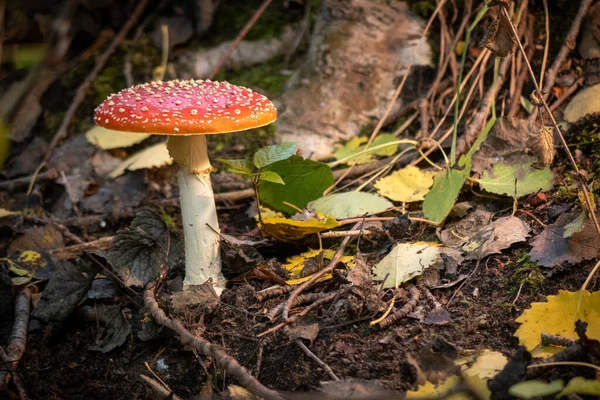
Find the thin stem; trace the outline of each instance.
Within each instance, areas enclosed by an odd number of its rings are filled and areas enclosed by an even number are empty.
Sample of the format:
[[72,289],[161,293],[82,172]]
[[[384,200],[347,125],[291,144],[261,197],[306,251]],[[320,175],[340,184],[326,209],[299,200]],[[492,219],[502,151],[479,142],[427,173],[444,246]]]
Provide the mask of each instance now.
[[327,165],[332,168],[350,159],[357,157],[361,155],[370,153],[377,150],[387,147],[395,145],[403,144],[407,144],[415,146],[418,144],[418,141],[408,139],[398,140],[372,147],[363,150],[359,152],[332,162]]
[[[544,9],[545,15],[545,25],[546,39],[543,56],[541,69],[540,74],[540,79],[539,86],[543,88],[543,83],[546,66],[549,47],[550,37],[550,28],[549,13],[547,0],[543,0]],[[533,42],[531,45],[534,46]]]

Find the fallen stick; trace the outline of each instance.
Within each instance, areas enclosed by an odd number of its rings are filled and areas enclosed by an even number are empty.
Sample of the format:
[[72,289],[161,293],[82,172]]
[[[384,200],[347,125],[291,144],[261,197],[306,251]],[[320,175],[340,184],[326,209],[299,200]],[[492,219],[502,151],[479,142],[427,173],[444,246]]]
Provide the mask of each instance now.
[[194,335],[185,328],[181,321],[169,318],[159,306],[155,298],[153,290],[155,284],[151,284],[144,290],[144,303],[157,323],[166,327],[178,334],[180,342],[184,345],[195,347],[199,352],[208,357],[212,357],[219,366],[225,369],[228,374],[232,376],[246,389],[257,396],[267,400],[284,400],[284,397],[277,392],[264,386],[255,378],[234,358],[226,353],[222,348]]
[[110,236],[93,241],[52,250],[48,251],[50,255],[58,259],[63,260],[73,259],[79,257],[83,252],[88,250],[97,249],[106,250],[110,248],[111,242],[114,237]]
[[6,352],[6,365],[6,369],[0,370],[0,389],[4,389],[9,381],[10,374],[16,370],[19,362],[26,349],[27,339],[27,334],[30,311],[30,302],[31,294],[29,288],[23,288],[17,295],[15,299],[15,318]]

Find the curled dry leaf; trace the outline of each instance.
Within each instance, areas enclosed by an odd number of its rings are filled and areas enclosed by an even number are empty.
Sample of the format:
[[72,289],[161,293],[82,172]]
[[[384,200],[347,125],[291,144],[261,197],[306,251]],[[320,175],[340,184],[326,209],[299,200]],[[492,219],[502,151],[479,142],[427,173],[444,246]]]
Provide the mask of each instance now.
[[552,128],[547,126],[543,126],[538,129],[537,135],[534,135],[531,139],[531,149],[532,151],[538,159],[541,167],[548,167],[552,164],[554,156],[554,139],[553,135]]
[[480,46],[488,48],[492,53],[499,57],[505,57],[512,53],[516,45],[516,41],[513,35],[511,26],[511,22],[503,11],[502,8],[506,7],[506,1],[494,1],[489,4],[490,7],[496,6],[500,6],[498,15],[494,21],[493,20],[480,43]]

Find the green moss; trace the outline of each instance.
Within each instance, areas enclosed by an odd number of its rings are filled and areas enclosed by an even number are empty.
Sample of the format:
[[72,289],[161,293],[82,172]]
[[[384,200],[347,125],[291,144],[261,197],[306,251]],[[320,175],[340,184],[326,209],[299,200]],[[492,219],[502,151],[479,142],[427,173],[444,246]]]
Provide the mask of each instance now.
[[284,57],[280,56],[266,63],[258,65],[253,67],[227,71],[222,71],[217,74],[214,80],[225,80],[233,84],[254,88],[262,89],[267,97],[273,98],[283,94],[284,87],[290,76],[282,74],[281,71],[286,68]]
[[[242,2],[221,2],[215,13],[213,24],[206,39],[213,43],[219,43],[224,41],[233,40],[254,14],[264,1],[261,0],[250,0]],[[248,33],[245,40],[254,40],[267,39],[280,36],[285,26],[301,21],[303,14],[303,5],[295,2],[289,2],[288,7],[285,6],[285,2],[278,1],[271,4]]]
[[93,94],[95,102],[99,104],[105,100],[110,95],[124,88],[126,84],[124,78],[122,65],[109,65],[102,70],[94,82],[93,80],[92,86]]
[[521,286],[528,285],[534,290],[539,288],[542,284],[545,278],[539,266],[534,262],[529,259],[529,255],[526,253],[522,253],[517,257],[515,261],[510,261],[505,265],[509,266],[514,265],[516,270],[508,277],[509,284],[513,286],[512,292],[518,291]]

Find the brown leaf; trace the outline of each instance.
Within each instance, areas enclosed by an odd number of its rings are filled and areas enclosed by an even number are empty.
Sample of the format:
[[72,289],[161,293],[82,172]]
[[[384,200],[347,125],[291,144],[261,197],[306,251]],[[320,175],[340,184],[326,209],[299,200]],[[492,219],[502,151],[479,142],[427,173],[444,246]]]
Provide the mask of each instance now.
[[470,237],[475,235],[481,228],[487,226],[490,222],[493,213],[483,209],[478,209],[471,213],[466,217],[459,221],[448,224],[446,228],[440,234],[440,238],[444,245],[450,247],[457,247],[463,244],[470,239]]
[[551,268],[563,263],[577,264],[584,260],[594,259],[600,257],[600,240],[593,221],[588,220],[580,232],[573,233],[570,237],[566,238],[563,235],[565,231],[565,226],[572,222],[578,215],[577,211],[572,213],[564,214],[559,217],[556,222],[548,226],[537,236],[533,240],[531,244],[532,248],[529,254],[530,259],[542,266]]
[[501,8],[497,18],[491,23],[483,38],[480,43],[480,46],[488,48],[492,53],[499,57],[505,57],[512,53],[516,45],[516,41],[512,33],[511,22],[502,11],[504,5],[502,1],[498,1],[495,3],[501,4]]
[[541,126],[538,131],[536,136],[535,134],[531,139],[531,148],[533,152],[538,159],[541,167],[548,167],[552,164],[554,156],[554,140],[552,128],[545,126]]
[[468,259],[474,259],[486,257],[487,255],[499,253],[513,244],[519,242],[525,241],[529,234],[530,227],[524,222],[518,218],[513,216],[509,216],[500,218],[481,230],[468,242],[463,245],[463,250],[468,253],[465,257]]

